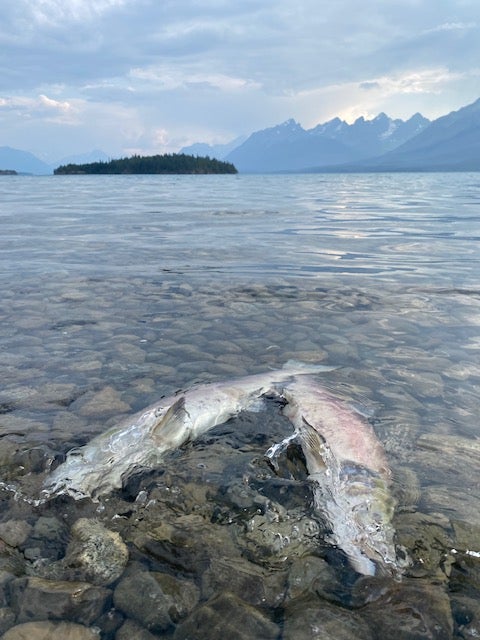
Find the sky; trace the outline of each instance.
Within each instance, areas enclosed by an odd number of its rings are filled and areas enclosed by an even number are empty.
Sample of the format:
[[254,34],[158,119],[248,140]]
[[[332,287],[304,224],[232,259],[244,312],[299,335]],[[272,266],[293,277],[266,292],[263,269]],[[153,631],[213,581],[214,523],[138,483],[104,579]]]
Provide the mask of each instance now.
[[0,45],[0,145],[27,150],[49,161],[99,148],[112,157],[171,152],[194,142],[222,143],[293,118],[307,129],[337,116],[351,123],[360,115],[370,119],[382,111],[395,118],[406,119],[418,111],[432,120],[480,98],[480,13],[478,0],[260,0],[1,0]]

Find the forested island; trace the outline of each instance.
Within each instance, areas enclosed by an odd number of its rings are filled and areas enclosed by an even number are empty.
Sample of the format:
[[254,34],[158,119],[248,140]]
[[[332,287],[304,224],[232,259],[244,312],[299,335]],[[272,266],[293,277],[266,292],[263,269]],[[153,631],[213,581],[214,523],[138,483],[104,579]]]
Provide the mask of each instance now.
[[135,155],[129,158],[116,159],[83,164],[69,164],[60,166],[54,170],[54,175],[91,174],[234,174],[238,171],[232,163],[224,162],[213,158],[176,153],[150,156],[143,156]]

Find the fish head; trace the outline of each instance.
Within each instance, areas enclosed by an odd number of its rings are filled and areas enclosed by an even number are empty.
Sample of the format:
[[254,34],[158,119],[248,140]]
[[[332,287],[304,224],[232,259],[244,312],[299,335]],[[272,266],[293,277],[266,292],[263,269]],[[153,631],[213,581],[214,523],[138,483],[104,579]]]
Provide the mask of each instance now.
[[87,497],[94,498],[105,493],[106,483],[110,488],[121,487],[121,478],[111,477],[116,475],[114,468],[114,456],[102,457],[101,461],[91,457],[89,450],[82,447],[69,451],[64,462],[55,469],[45,481],[42,493],[48,499],[61,494],[66,494],[77,500]]
[[[394,541],[394,530],[392,523],[395,506],[395,502],[389,490],[388,484],[382,476],[355,465],[343,465],[339,480],[341,496],[337,498],[346,514],[346,523],[347,537],[355,547],[357,566],[353,556],[352,564],[356,570],[367,575],[394,575],[398,570],[398,566]],[[359,571],[359,568],[371,567],[367,561],[373,563],[374,571]]]

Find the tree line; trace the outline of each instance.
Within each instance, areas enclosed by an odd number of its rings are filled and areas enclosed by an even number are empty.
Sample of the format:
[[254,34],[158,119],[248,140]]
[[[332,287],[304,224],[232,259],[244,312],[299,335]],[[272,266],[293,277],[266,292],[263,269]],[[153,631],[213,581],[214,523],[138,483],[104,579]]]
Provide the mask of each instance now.
[[84,164],[69,164],[60,166],[54,170],[54,175],[79,174],[234,174],[238,172],[233,164],[215,159],[207,156],[203,157],[184,154],[174,154],[147,156],[134,155],[128,158],[115,159]]

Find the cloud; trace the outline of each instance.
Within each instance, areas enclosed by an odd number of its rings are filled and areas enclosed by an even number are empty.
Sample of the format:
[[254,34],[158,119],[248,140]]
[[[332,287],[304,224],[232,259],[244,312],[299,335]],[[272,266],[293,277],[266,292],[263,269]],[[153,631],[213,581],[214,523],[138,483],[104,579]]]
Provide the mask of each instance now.
[[424,34],[448,31],[460,31],[474,29],[478,28],[478,24],[475,22],[470,22],[466,23],[462,22],[447,22],[425,30]]
[[188,87],[193,87],[197,85],[223,91],[235,91],[250,88],[257,88],[260,86],[257,82],[247,79],[227,75],[222,73],[202,72],[189,71],[188,69],[182,70],[176,70],[165,65],[160,67],[134,68],[128,74],[129,80],[140,81],[143,86],[147,85],[150,91],[155,90],[162,91]]
[[21,96],[5,97],[0,97],[0,113],[3,111],[12,111],[23,117],[34,118],[44,118],[57,122],[72,123],[76,110],[72,103],[65,101],[59,101],[42,94],[35,98]]
[[[76,129],[85,130],[85,142],[96,129],[98,138],[109,143],[108,154],[116,149],[173,144],[182,137],[201,135],[218,140],[275,124],[292,116],[307,126],[337,115],[375,114],[382,110],[399,118],[421,109],[431,115],[478,98],[478,78],[475,74],[480,56],[480,31],[477,5],[469,0],[445,0],[432,6],[431,0],[369,1],[368,10],[356,0],[342,0],[319,4],[317,0],[147,0],[18,0],[2,5],[0,75],[0,113],[4,136],[15,130],[20,139],[26,139],[14,122],[56,125],[65,144],[77,143]],[[29,126],[30,140],[44,140],[42,130]],[[118,118],[118,128],[109,125],[109,118]],[[65,148],[65,156],[77,149]]]
[[385,76],[372,81],[364,82],[359,85],[362,89],[376,89],[384,95],[390,95],[416,93],[414,94],[429,93],[439,93],[449,83],[461,76],[461,74],[451,72],[446,68],[438,68],[410,71],[405,73],[392,76]]
[[66,25],[79,22],[91,21],[111,10],[125,5],[128,0],[17,0],[18,7],[16,13],[18,15],[24,15],[23,21],[28,18],[39,27]]

